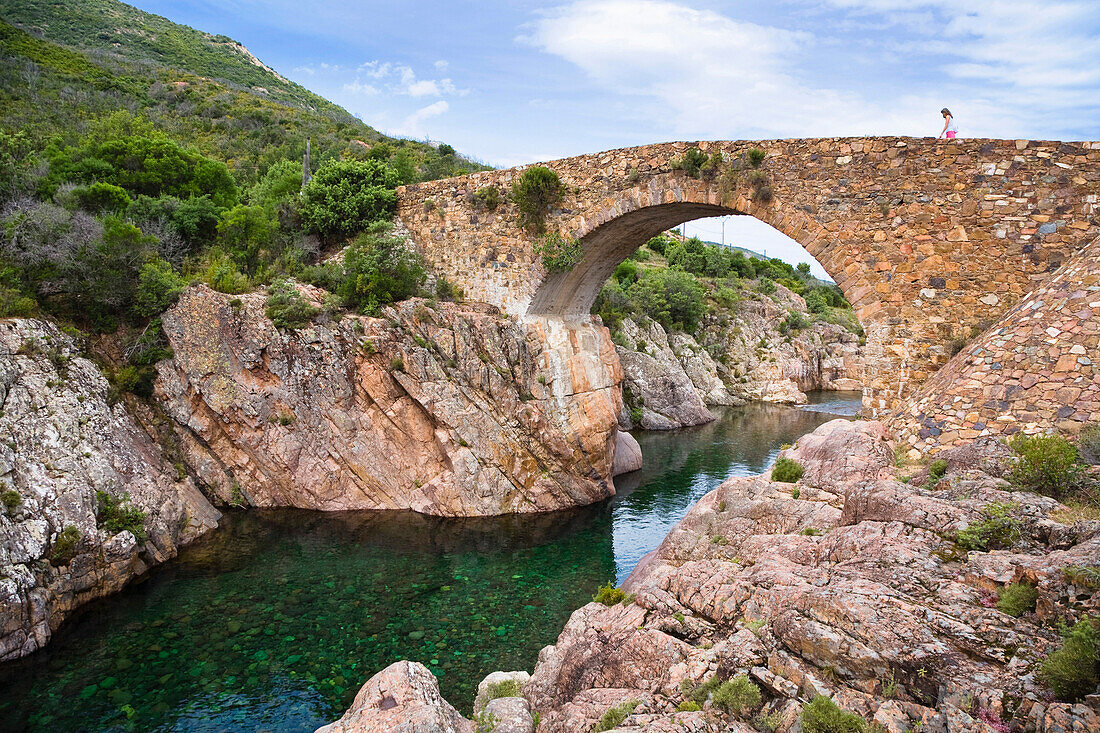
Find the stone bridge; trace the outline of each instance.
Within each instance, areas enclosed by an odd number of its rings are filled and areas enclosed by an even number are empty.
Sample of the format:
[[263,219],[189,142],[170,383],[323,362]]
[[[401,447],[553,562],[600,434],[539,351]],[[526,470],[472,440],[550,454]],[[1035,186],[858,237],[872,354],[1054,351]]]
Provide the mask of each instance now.
[[[890,410],[950,358],[949,343],[983,332],[1100,232],[1100,144],[1017,140],[938,140],[926,138],[836,138],[655,144],[559,160],[544,164],[558,173],[568,191],[547,220],[548,230],[582,243],[583,258],[570,272],[548,274],[532,248],[538,238],[521,226],[516,208],[506,200],[511,182],[524,168],[497,170],[399,188],[398,217],[434,267],[463,288],[467,297],[491,303],[519,316],[586,317],[602,283],[629,254],[655,234],[691,219],[725,214],[754,215],[800,243],[839,284],[867,332],[869,360],[864,379],[864,405],[873,416]],[[723,159],[715,168],[692,177],[675,165],[692,146]],[[740,162],[751,147],[766,150],[760,178]],[[491,211],[473,193],[494,185],[505,198]],[[759,193],[765,181],[771,195]]]

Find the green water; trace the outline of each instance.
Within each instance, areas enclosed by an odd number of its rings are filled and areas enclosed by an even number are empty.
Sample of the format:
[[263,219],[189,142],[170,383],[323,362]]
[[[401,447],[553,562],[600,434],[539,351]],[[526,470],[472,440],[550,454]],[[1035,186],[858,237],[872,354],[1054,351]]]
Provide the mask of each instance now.
[[438,676],[444,695],[467,713],[479,679],[497,669],[533,669],[539,648],[553,642],[572,610],[588,601],[596,586],[613,578],[621,581],[698,498],[730,476],[758,473],[772,462],[779,447],[836,415],[792,408],[755,406],[725,410],[717,422],[691,430],[640,435],[646,466],[618,481],[619,496],[598,506],[546,516],[444,521],[409,513],[321,513],[287,510],[228,513],[219,529],[120,594],[88,606],[58,632],[45,651],[0,667],[0,731],[310,731],[342,714],[365,679],[399,658],[423,662]]

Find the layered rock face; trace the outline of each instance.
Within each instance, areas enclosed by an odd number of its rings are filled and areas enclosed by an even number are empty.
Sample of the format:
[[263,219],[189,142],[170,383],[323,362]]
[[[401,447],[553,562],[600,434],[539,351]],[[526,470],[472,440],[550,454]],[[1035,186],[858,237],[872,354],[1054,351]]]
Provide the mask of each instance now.
[[[4,505],[0,510],[0,661],[21,657],[42,647],[72,610],[89,600],[115,592],[150,566],[173,557],[181,546],[216,526],[219,515],[193,484],[172,465],[121,404],[108,404],[108,384],[96,366],[80,355],[72,339],[50,323],[34,320],[0,321],[0,490],[4,491]],[[140,542],[130,530],[116,531],[97,526],[97,491],[145,513],[143,528],[147,538]]]
[[[524,695],[541,717],[540,733],[589,730],[609,708],[630,701],[638,703],[619,729],[654,731],[749,731],[750,712],[737,717],[702,696],[702,710],[677,709],[704,680],[745,674],[763,690],[763,713],[778,732],[797,730],[800,709],[816,695],[830,696],[839,705],[891,730],[996,731],[1004,718],[1029,731],[1097,730],[1100,718],[1090,706],[1051,702],[1034,677],[1039,660],[1061,643],[1052,621],[1072,621],[1100,610],[1096,589],[1076,584],[1063,569],[1100,563],[1100,521],[1066,526],[1049,517],[1060,506],[1052,499],[1006,489],[1003,448],[991,442],[945,453],[947,477],[925,489],[894,479],[892,448],[880,423],[835,421],[802,438],[787,454],[804,465],[806,473],[798,485],[772,482],[768,475],[731,479],[699,501],[653,553],[644,559],[623,586],[633,597],[615,607],[592,603],[574,612],[555,645],[544,649]],[[993,503],[1007,503],[1019,533],[1010,550],[965,552],[945,537],[985,519]],[[1023,580],[1037,587],[1036,612],[1016,619],[992,607],[998,586]]]
[[622,367],[626,409],[619,423],[649,430],[673,429],[701,424],[714,419],[707,406],[739,405],[751,400],[788,404],[805,404],[807,390],[860,390],[865,360],[859,337],[841,325],[813,320],[805,328],[781,333],[780,324],[792,313],[807,314],[805,300],[780,284],[774,295],[742,300],[727,313],[707,318],[696,337],[679,331],[668,334],[658,322],[625,319],[616,336],[616,347]]
[[[593,503],[611,495],[621,374],[607,331],[590,320],[532,319],[522,323],[490,306],[437,304],[411,299],[386,310],[382,319],[352,316],[295,330],[277,330],[264,313],[265,295],[226,296],[202,286],[189,289],[162,320],[175,357],[158,365],[157,395],[175,421],[188,465],[226,503],[323,509],[408,509],[441,516],[476,516],[551,510]],[[302,288],[309,298],[322,294]]]

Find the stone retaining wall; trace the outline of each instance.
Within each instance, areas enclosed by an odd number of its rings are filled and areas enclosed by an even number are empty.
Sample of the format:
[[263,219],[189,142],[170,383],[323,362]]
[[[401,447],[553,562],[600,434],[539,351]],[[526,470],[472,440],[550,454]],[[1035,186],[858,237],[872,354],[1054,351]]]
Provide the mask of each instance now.
[[1053,428],[1072,435],[1089,422],[1100,423],[1100,371],[1096,370],[1100,354],[1100,238],[1089,245],[1046,282],[933,376],[891,422],[897,438],[909,446],[914,458],[979,436],[1042,432]]

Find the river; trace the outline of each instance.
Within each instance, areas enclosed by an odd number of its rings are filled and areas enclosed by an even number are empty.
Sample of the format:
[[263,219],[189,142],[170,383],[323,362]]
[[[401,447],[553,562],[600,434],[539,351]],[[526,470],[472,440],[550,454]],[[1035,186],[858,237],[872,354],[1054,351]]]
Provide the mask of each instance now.
[[424,663],[438,676],[444,696],[468,715],[478,680],[493,670],[533,669],[540,647],[554,642],[571,611],[588,601],[599,584],[622,580],[699,498],[729,477],[763,472],[781,447],[836,416],[856,414],[858,393],[811,394],[811,405],[801,408],[757,404],[721,410],[713,424],[674,432],[638,434],[644,457],[643,469],[617,479],[617,496],[594,507],[531,517],[443,520],[410,513],[325,513],[291,510],[227,512],[220,528],[121,593],[88,605],[60,630],[44,651],[0,667],[0,731],[310,731],[342,714],[366,678],[395,660],[410,659]]

